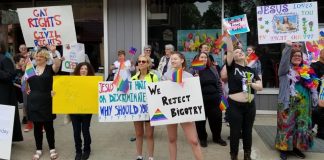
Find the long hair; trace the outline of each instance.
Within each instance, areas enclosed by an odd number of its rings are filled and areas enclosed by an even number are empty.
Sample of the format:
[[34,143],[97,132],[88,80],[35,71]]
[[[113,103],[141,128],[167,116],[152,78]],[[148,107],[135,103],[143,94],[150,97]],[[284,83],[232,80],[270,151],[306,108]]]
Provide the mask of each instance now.
[[200,55],[205,54],[207,57],[207,61],[206,66],[208,69],[211,65],[212,67],[212,63],[210,59],[210,58],[207,53],[203,52],[200,52],[195,58],[194,60],[199,60]]
[[94,76],[95,74],[95,72],[91,64],[87,62],[82,62],[78,64],[74,70],[73,75],[78,75],[79,77],[80,73],[81,67],[85,65],[86,66],[87,66],[88,71],[87,76]]
[[173,51],[171,55],[176,54],[179,58],[184,60],[184,62],[182,64],[182,68],[185,69],[186,67],[186,61],[185,57],[182,53],[175,51]]

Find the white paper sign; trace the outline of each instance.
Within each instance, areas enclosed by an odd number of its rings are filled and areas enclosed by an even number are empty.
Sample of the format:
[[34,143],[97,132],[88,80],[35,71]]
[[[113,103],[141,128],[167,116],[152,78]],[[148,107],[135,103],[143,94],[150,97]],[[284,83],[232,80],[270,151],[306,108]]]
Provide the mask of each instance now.
[[67,72],[73,72],[78,63],[85,62],[85,51],[84,44],[80,43],[76,43],[78,44],[73,44],[63,47],[63,55],[65,59],[62,63],[62,71]]
[[243,33],[250,32],[250,31],[246,14],[242,14],[244,15],[240,15],[228,18],[225,18],[223,22],[226,27],[229,34],[232,35],[239,34]]
[[183,79],[183,85],[174,82],[168,81],[162,81],[160,82],[147,84],[147,91],[146,89],[148,103],[148,107],[150,118],[150,124],[153,126],[169,124],[173,124],[187,122],[197,121],[201,120],[205,120],[205,114],[202,96],[199,79],[197,76],[192,78],[187,78]]
[[10,159],[11,151],[12,140],[13,132],[14,116],[15,112],[15,108],[14,106],[2,105],[0,103],[0,114],[1,112],[0,121],[0,159]]
[[50,45],[55,45],[72,44],[77,43],[73,14],[71,5],[66,6],[55,6],[47,7],[25,8],[18,8],[17,10],[21,27],[25,41],[27,47],[41,46]]
[[110,82],[99,82],[99,107],[98,114],[99,122],[117,122],[138,121],[142,121],[149,120],[148,109],[147,99],[146,94],[146,88],[147,82],[138,80],[136,81],[129,81],[129,90],[126,94],[120,91],[117,91],[117,87]]
[[258,6],[257,9],[258,38],[259,44],[280,43],[284,43],[289,40],[293,42],[299,41],[303,41],[318,40],[319,36],[318,31],[318,13],[317,2],[306,2],[304,3],[297,3],[276,5],[264,6]]

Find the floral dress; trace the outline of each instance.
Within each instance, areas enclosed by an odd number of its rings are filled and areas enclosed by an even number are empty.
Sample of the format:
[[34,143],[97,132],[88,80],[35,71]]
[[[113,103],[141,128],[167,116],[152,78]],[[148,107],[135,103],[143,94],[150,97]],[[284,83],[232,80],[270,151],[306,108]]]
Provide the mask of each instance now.
[[285,109],[283,104],[281,103],[278,104],[277,121],[277,135],[275,141],[275,146],[278,150],[287,151],[293,150],[294,147],[302,151],[306,151],[313,146],[312,122],[311,117],[311,99],[310,90],[302,85],[298,82],[295,84],[296,96],[290,96],[290,103],[289,108]]

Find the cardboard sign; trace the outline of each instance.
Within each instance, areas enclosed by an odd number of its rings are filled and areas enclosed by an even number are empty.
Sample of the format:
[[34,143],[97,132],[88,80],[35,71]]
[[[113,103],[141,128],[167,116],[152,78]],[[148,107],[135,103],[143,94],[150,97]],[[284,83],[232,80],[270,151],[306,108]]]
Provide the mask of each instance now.
[[63,47],[63,55],[65,59],[62,63],[62,71],[67,72],[73,72],[78,63],[85,62],[85,51],[84,44],[80,43],[76,43],[78,44],[72,44],[68,45],[65,47]]
[[0,114],[1,112],[0,121],[0,159],[10,159],[11,153],[12,139],[13,133],[13,129],[15,110],[15,106],[1,105],[0,103]]
[[148,107],[150,118],[150,124],[153,126],[179,123],[197,121],[201,120],[205,120],[205,114],[201,90],[200,86],[199,77],[195,77],[191,78],[187,78],[183,79],[183,84],[179,84],[174,82],[168,81],[163,81],[155,83],[151,83],[147,85],[147,90],[146,90],[149,108]]
[[299,3],[285,4],[265,6],[258,6],[257,9],[258,38],[259,44],[280,43],[284,43],[289,40],[293,42],[302,41],[318,40],[319,36],[318,31],[318,13],[317,2],[307,2],[303,3]]
[[239,34],[243,33],[250,32],[250,31],[247,19],[246,14],[242,14],[244,15],[240,15],[228,18],[225,18],[223,22],[224,22],[224,24],[227,28],[228,33],[231,35]]
[[98,83],[104,79],[100,76],[54,76],[53,81],[53,89],[54,93],[53,100],[53,113],[58,114],[98,114]]
[[319,31],[319,40],[310,41],[306,41],[305,44],[307,52],[308,57],[307,57],[310,62],[315,62],[319,60],[320,50],[324,49],[324,28],[320,28]]
[[21,28],[23,33],[24,39],[27,47],[41,46],[52,45],[57,45],[72,44],[77,43],[75,28],[74,23],[73,14],[71,5],[66,6],[55,6],[47,7],[25,8],[18,8],[17,10]]
[[147,84],[146,81],[137,80],[135,81],[129,81],[129,90],[126,94],[122,92],[117,90],[117,87],[113,85],[113,82],[100,82],[98,88],[99,86],[99,113],[98,117],[100,122],[116,122],[139,121],[144,121],[149,120],[148,109],[147,99],[146,94],[146,88]]

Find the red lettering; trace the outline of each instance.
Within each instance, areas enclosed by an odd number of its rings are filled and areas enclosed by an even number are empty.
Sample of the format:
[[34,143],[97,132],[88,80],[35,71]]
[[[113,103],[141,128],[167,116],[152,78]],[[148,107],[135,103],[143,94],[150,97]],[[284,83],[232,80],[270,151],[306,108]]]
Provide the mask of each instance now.
[[39,12],[38,14],[37,9],[35,9],[33,10],[33,14],[35,17],[39,17]]
[[36,39],[40,39],[40,38],[37,33],[37,31],[34,31],[34,38]]
[[28,19],[28,24],[30,28],[35,27],[35,25],[33,23],[33,19],[31,18]]
[[61,25],[62,23],[60,20],[60,15],[55,15],[54,17],[56,24],[57,25]]

